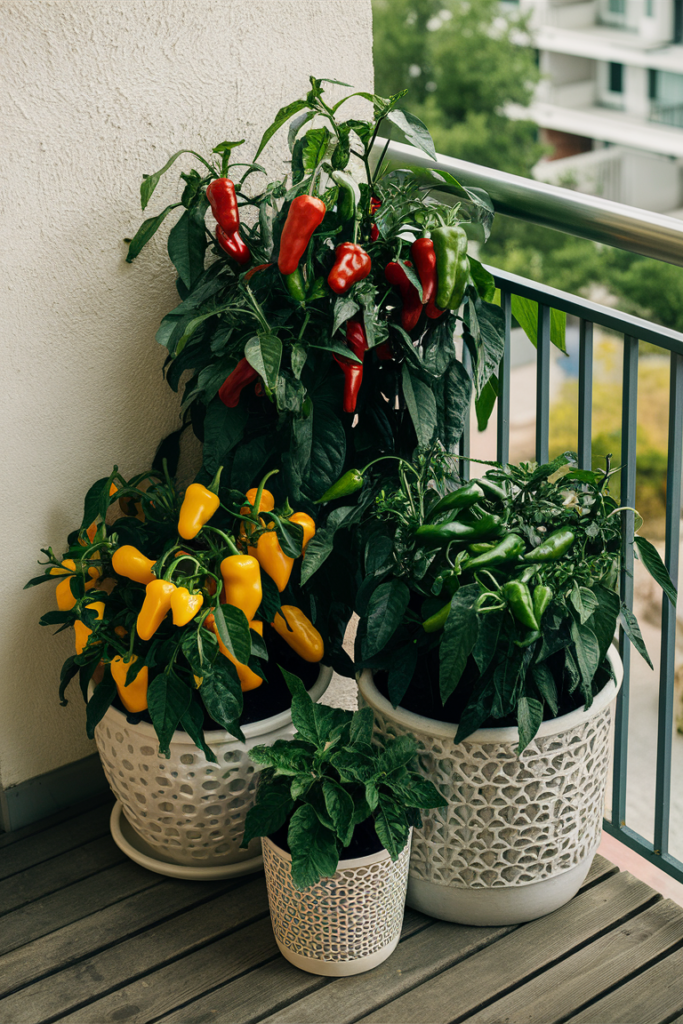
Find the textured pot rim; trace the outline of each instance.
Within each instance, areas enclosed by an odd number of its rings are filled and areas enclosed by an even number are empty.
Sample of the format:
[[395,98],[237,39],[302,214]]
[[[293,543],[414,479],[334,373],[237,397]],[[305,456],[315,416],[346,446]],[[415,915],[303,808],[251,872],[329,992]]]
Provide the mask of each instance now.
[[[371,670],[366,669],[357,676],[358,688],[366,702],[381,713],[412,731],[425,733],[442,740],[453,740],[458,730],[458,724],[438,721],[398,707],[394,708],[388,699],[381,694],[375,685]],[[596,696],[589,710],[579,708],[567,714],[543,722],[535,738],[552,736],[584,723],[597,715],[609,705],[619,692],[623,679],[623,664],[613,643],[607,655],[617,680],[611,679]],[[514,726],[479,728],[464,741],[468,743],[519,743],[518,728]]]
[[[291,721],[291,709],[286,709],[271,717],[243,725],[242,732],[247,740],[281,729]],[[327,689],[332,678],[333,670],[330,666],[321,665],[317,679],[308,692],[312,700],[317,702]],[[116,715],[127,728],[133,728],[150,738],[155,746],[158,742],[154,728],[150,723],[140,722],[133,726],[128,723],[125,714],[111,706],[106,713]],[[224,729],[214,729],[203,732],[208,745],[231,743],[238,744],[242,742]],[[176,729],[170,742],[174,746],[188,746],[195,747],[195,743],[187,733]]]
[[[353,869],[359,867],[369,866],[390,859],[390,853],[384,848],[374,854],[370,854],[363,857],[356,858],[340,859],[338,863],[338,867],[335,876],[340,870]],[[262,845],[266,844],[284,860],[291,863],[291,854],[284,850],[276,844],[268,837],[262,837]],[[410,836],[412,836],[412,828],[411,831],[407,845],[410,843]],[[400,852],[403,853],[406,847]]]

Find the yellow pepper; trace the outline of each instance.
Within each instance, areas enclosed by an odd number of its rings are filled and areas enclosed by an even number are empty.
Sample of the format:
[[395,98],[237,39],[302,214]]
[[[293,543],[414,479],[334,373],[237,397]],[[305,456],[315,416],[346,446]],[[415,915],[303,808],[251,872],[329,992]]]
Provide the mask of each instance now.
[[[69,574],[67,579],[61,581],[56,588],[56,594],[57,604],[60,611],[69,611],[76,605],[76,599],[72,594],[70,585],[71,577],[76,571],[76,565],[74,560],[70,559],[66,559],[61,564],[62,567],[53,567],[50,571],[50,575],[60,575]],[[100,575],[99,570],[94,567],[88,568],[88,575],[92,578],[85,583],[85,592],[91,590],[96,584]]]
[[114,552],[112,559],[112,566],[117,574],[146,585],[155,579],[151,569],[155,561],[144,556],[138,549],[131,545],[123,545]]
[[215,513],[220,505],[220,497],[202,485],[194,483],[187,488],[179,515],[178,530],[180,536],[187,540],[193,539]]
[[171,599],[177,587],[171,582],[162,579],[149,582],[146,587],[146,596],[137,619],[137,632],[141,639],[149,641],[159,627],[171,608]]
[[253,508],[256,498],[258,488],[251,488],[246,493],[246,497],[250,504],[249,506],[246,505],[241,508],[241,513],[247,516],[251,511],[266,512],[271,511],[275,508],[274,496],[268,489],[263,490],[258,511]]
[[121,656],[116,656],[112,661],[110,666],[112,675],[116,684],[118,694],[124,706],[129,712],[136,713],[146,710],[148,706],[147,699],[147,694],[149,678],[149,671],[147,666],[143,666],[130,684],[126,686],[127,675],[133,663],[138,659],[134,654],[129,661],[125,661]]
[[185,625],[192,620],[202,607],[204,599],[202,593],[191,593],[184,587],[177,587],[171,597],[170,605],[172,613],[174,625],[181,627]]
[[[74,624],[76,654],[79,655],[83,653],[89,638],[93,631],[80,620],[76,620]],[[96,611],[96,617],[99,621],[103,619],[105,608],[104,602],[97,601],[85,606]]]
[[314,520],[307,514],[303,512],[295,512],[289,517],[289,521],[300,525],[303,529],[302,555],[304,554],[308,543],[315,534],[316,528]]
[[256,548],[248,547],[249,554],[255,555],[260,565],[276,584],[279,592],[284,590],[289,580],[295,560],[283,552],[272,522],[257,542]]
[[248,620],[252,620],[261,603],[262,597],[262,590],[259,561],[251,555],[238,554],[229,556],[223,559],[220,565],[220,570],[223,581],[223,591],[221,595],[222,602],[241,609]]
[[273,623],[275,630],[300,657],[306,661],[313,663],[319,662],[324,654],[324,642],[319,632],[303,612],[295,606],[282,606],[281,610],[282,614],[278,612]]
[[[205,626],[215,633],[220,651],[236,668],[242,691],[245,692],[259,687],[263,681],[262,677],[258,676],[249,666],[238,661],[228,650],[221,639],[215,625],[215,619],[213,615],[208,615],[205,621]],[[263,623],[259,621],[249,621],[249,628],[254,630],[263,636]]]

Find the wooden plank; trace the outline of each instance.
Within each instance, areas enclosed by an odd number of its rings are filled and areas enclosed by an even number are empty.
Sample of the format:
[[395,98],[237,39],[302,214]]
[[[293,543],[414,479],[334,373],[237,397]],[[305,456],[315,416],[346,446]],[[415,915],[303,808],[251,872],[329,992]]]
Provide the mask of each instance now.
[[[124,1021],[128,1024],[143,1024],[203,993],[211,986],[223,983],[267,962],[279,958],[269,916],[247,926],[132,983],[59,1019],[65,1024],[105,1024]],[[227,1019],[234,1020],[232,1006]],[[224,1004],[223,1011],[228,1010],[228,1006]]]
[[429,1024],[448,1023],[455,1018],[454,1005],[457,1004],[457,1016],[462,1017],[477,1010],[481,1004],[483,991],[492,998],[521,983],[531,975],[547,967],[602,932],[642,909],[658,898],[654,891],[628,873],[621,872],[584,891],[555,913],[522,926],[512,933],[362,1019],[375,1022],[383,1021],[421,1024],[427,1020]]
[[[670,950],[681,941],[683,934],[683,910],[670,900],[659,902],[596,940],[520,987],[466,1019],[468,1024],[498,1024],[511,1020],[518,1024],[548,1024],[561,1020],[612,988],[622,980]],[[623,1016],[596,1016],[592,1005],[590,1020],[592,1024],[604,1021],[623,1021]],[[683,992],[678,981],[678,1002],[668,1012],[683,1005]],[[619,1005],[631,1005],[622,1001]]]
[[67,851],[76,849],[86,843],[109,833],[109,820],[111,812],[111,803],[109,802],[37,833],[2,849],[0,856],[0,879],[4,879],[37,864],[47,861]]
[[[289,1004],[318,989],[331,984],[331,979],[306,973],[292,966],[285,958],[278,954],[276,959],[242,977],[201,996],[190,1004],[186,1004],[158,1020],[157,1024],[186,1024],[203,1021],[220,1021],[225,1015],[226,1007],[230,1007],[230,1020],[243,1022],[262,1019],[265,1014],[277,1014],[277,1020],[284,1019],[277,1011],[285,1012]],[[432,919],[407,909],[402,930],[401,949],[405,939],[429,928]],[[337,994],[332,1020],[341,1020],[339,1000]],[[371,977],[376,978],[378,972],[373,970]],[[367,1004],[362,1011],[366,1012]]]
[[60,890],[44,898],[29,904],[4,916],[0,928],[0,992],[4,991],[3,985],[6,980],[2,970],[3,955],[103,909],[138,892],[161,884],[161,878],[131,862],[127,861]]
[[0,916],[31,902],[120,863],[127,859],[114,843],[111,836],[105,836],[18,873],[0,882]]
[[609,876],[619,873],[619,868],[614,864],[605,858],[599,855],[595,855],[587,876],[579,891],[582,892],[591,887],[601,882]]
[[120,894],[117,902],[99,911],[16,949],[0,958],[0,995],[5,995],[87,957],[92,958],[97,951],[122,941],[133,933],[141,932],[165,919],[202,904],[245,883],[242,879],[200,883],[165,879],[136,867],[146,877],[147,885],[143,891],[127,898]]
[[[257,878],[210,902],[178,915],[103,951],[0,1000],[0,1021],[10,1021],[14,1024],[35,1024],[46,1019],[60,1017],[103,995],[197,950],[267,914],[267,899],[264,878]],[[157,917],[165,912],[164,900],[159,900]],[[134,917],[130,924],[131,930],[138,926]],[[103,915],[96,915],[96,921]]]
[[[683,1016],[680,1012],[683,1008],[683,986],[680,981],[683,974],[683,950],[679,949],[648,969],[572,1017],[568,1024],[607,1024],[617,1020],[621,1024],[661,1024],[665,1021],[675,1024],[683,1024]],[[671,1021],[673,1012],[680,1014]]]
[[53,814],[10,832],[0,832],[0,850],[34,836],[58,824],[86,814],[104,804],[108,805],[110,812],[114,801],[112,793],[103,793],[72,805]]

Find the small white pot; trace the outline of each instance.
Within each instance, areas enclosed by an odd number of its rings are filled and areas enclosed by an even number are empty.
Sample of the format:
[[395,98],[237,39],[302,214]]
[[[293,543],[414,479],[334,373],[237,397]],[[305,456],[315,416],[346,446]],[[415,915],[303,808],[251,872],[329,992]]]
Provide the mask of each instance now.
[[[245,851],[240,849],[246,814],[254,802],[259,766],[250,760],[249,749],[258,744],[271,744],[280,738],[289,739],[295,733],[289,709],[271,717],[243,726],[244,744],[222,729],[207,730],[204,737],[218,759],[217,765],[209,762],[187,733],[177,730],[170,743],[170,760],[160,755],[155,730],[150,723],[129,724],[125,715],[111,706],[95,730],[95,738],[104,770],[111,789],[123,807],[129,824],[162,861],[197,867],[212,867],[250,861],[260,853],[260,840],[254,840]],[[331,679],[332,669],[322,665],[318,677],[309,693],[314,702],[322,697]]]
[[574,896],[586,876],[600,840],[608,769],[611,706],[622,682],[623,667],[613,647],[608,654],[617,682],[611,681],[599,692],[588,712],[580,709],[543,723],[531,744],[517,756],[518,732],[517,727],[481,728],[461,743],[454,744],[457,724],[439,722],[393,706],[375,687],[370,670],[359,676],[360,703],[373,708],[377,732],[382,738],[413,733],[423,747],[418,756],[420,771],[436,785],[449,804],[423,813],[423,827],[414,831],[407,900],[408,907],[447,921],[471,925],[507,925],[532,920],[556,910]]
[[291,876],[291,856],[268,838],[263,839],[263,856],[272,926],[278,947],[285,958],[295,966],[310,973],[334,977],[349,976],[365,972],[379,965],[391,955],[399,941],[405,906],[411,836],[395,863],[385,850],[360,858],[341,860],[335,874],[304,890],[295,888]]

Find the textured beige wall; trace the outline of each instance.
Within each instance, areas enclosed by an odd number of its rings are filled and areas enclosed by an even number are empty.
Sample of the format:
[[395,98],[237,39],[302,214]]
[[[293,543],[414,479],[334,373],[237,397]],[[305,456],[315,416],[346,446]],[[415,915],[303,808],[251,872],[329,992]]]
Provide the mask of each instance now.
[[[138,191],[141,173],[156,171],[177,148],[208,150],[220,140],[247,137],[251,152],[277,109],[306,91],[308,74],[339,79],[366,91],[372,87],[371,0],[6,0],[0,3],[0,114],[2,158],[0,284],[4,297],[0,322],[2,381],[0,409],[0,513],[2,576],[0,671],[0,782],[5,788],[84,756],[93,749],[85,736],[83,707],[75,681],[67,709],[57,704],[58,668],[73,648],[70,631],[55,638],[36,621],[53,604],[52,585],[22,592],[23,583],[35,573],[39,547],[50,545],[61,551],[67,532],[79,525],[85,489],[117,463],[125,474],[148,466],[160,438],[178,424],[178,400],[161,380],[162,352],[153,339],[160,318],[178,301],[164,247],[170,218],[158,242],[129,267],[122,238],[133,234],[141,219]],[[286,141],[285,133],[264,154],[272,173],[280,172]],[[152,213],[176,197],[176,174],[151,201]]]

